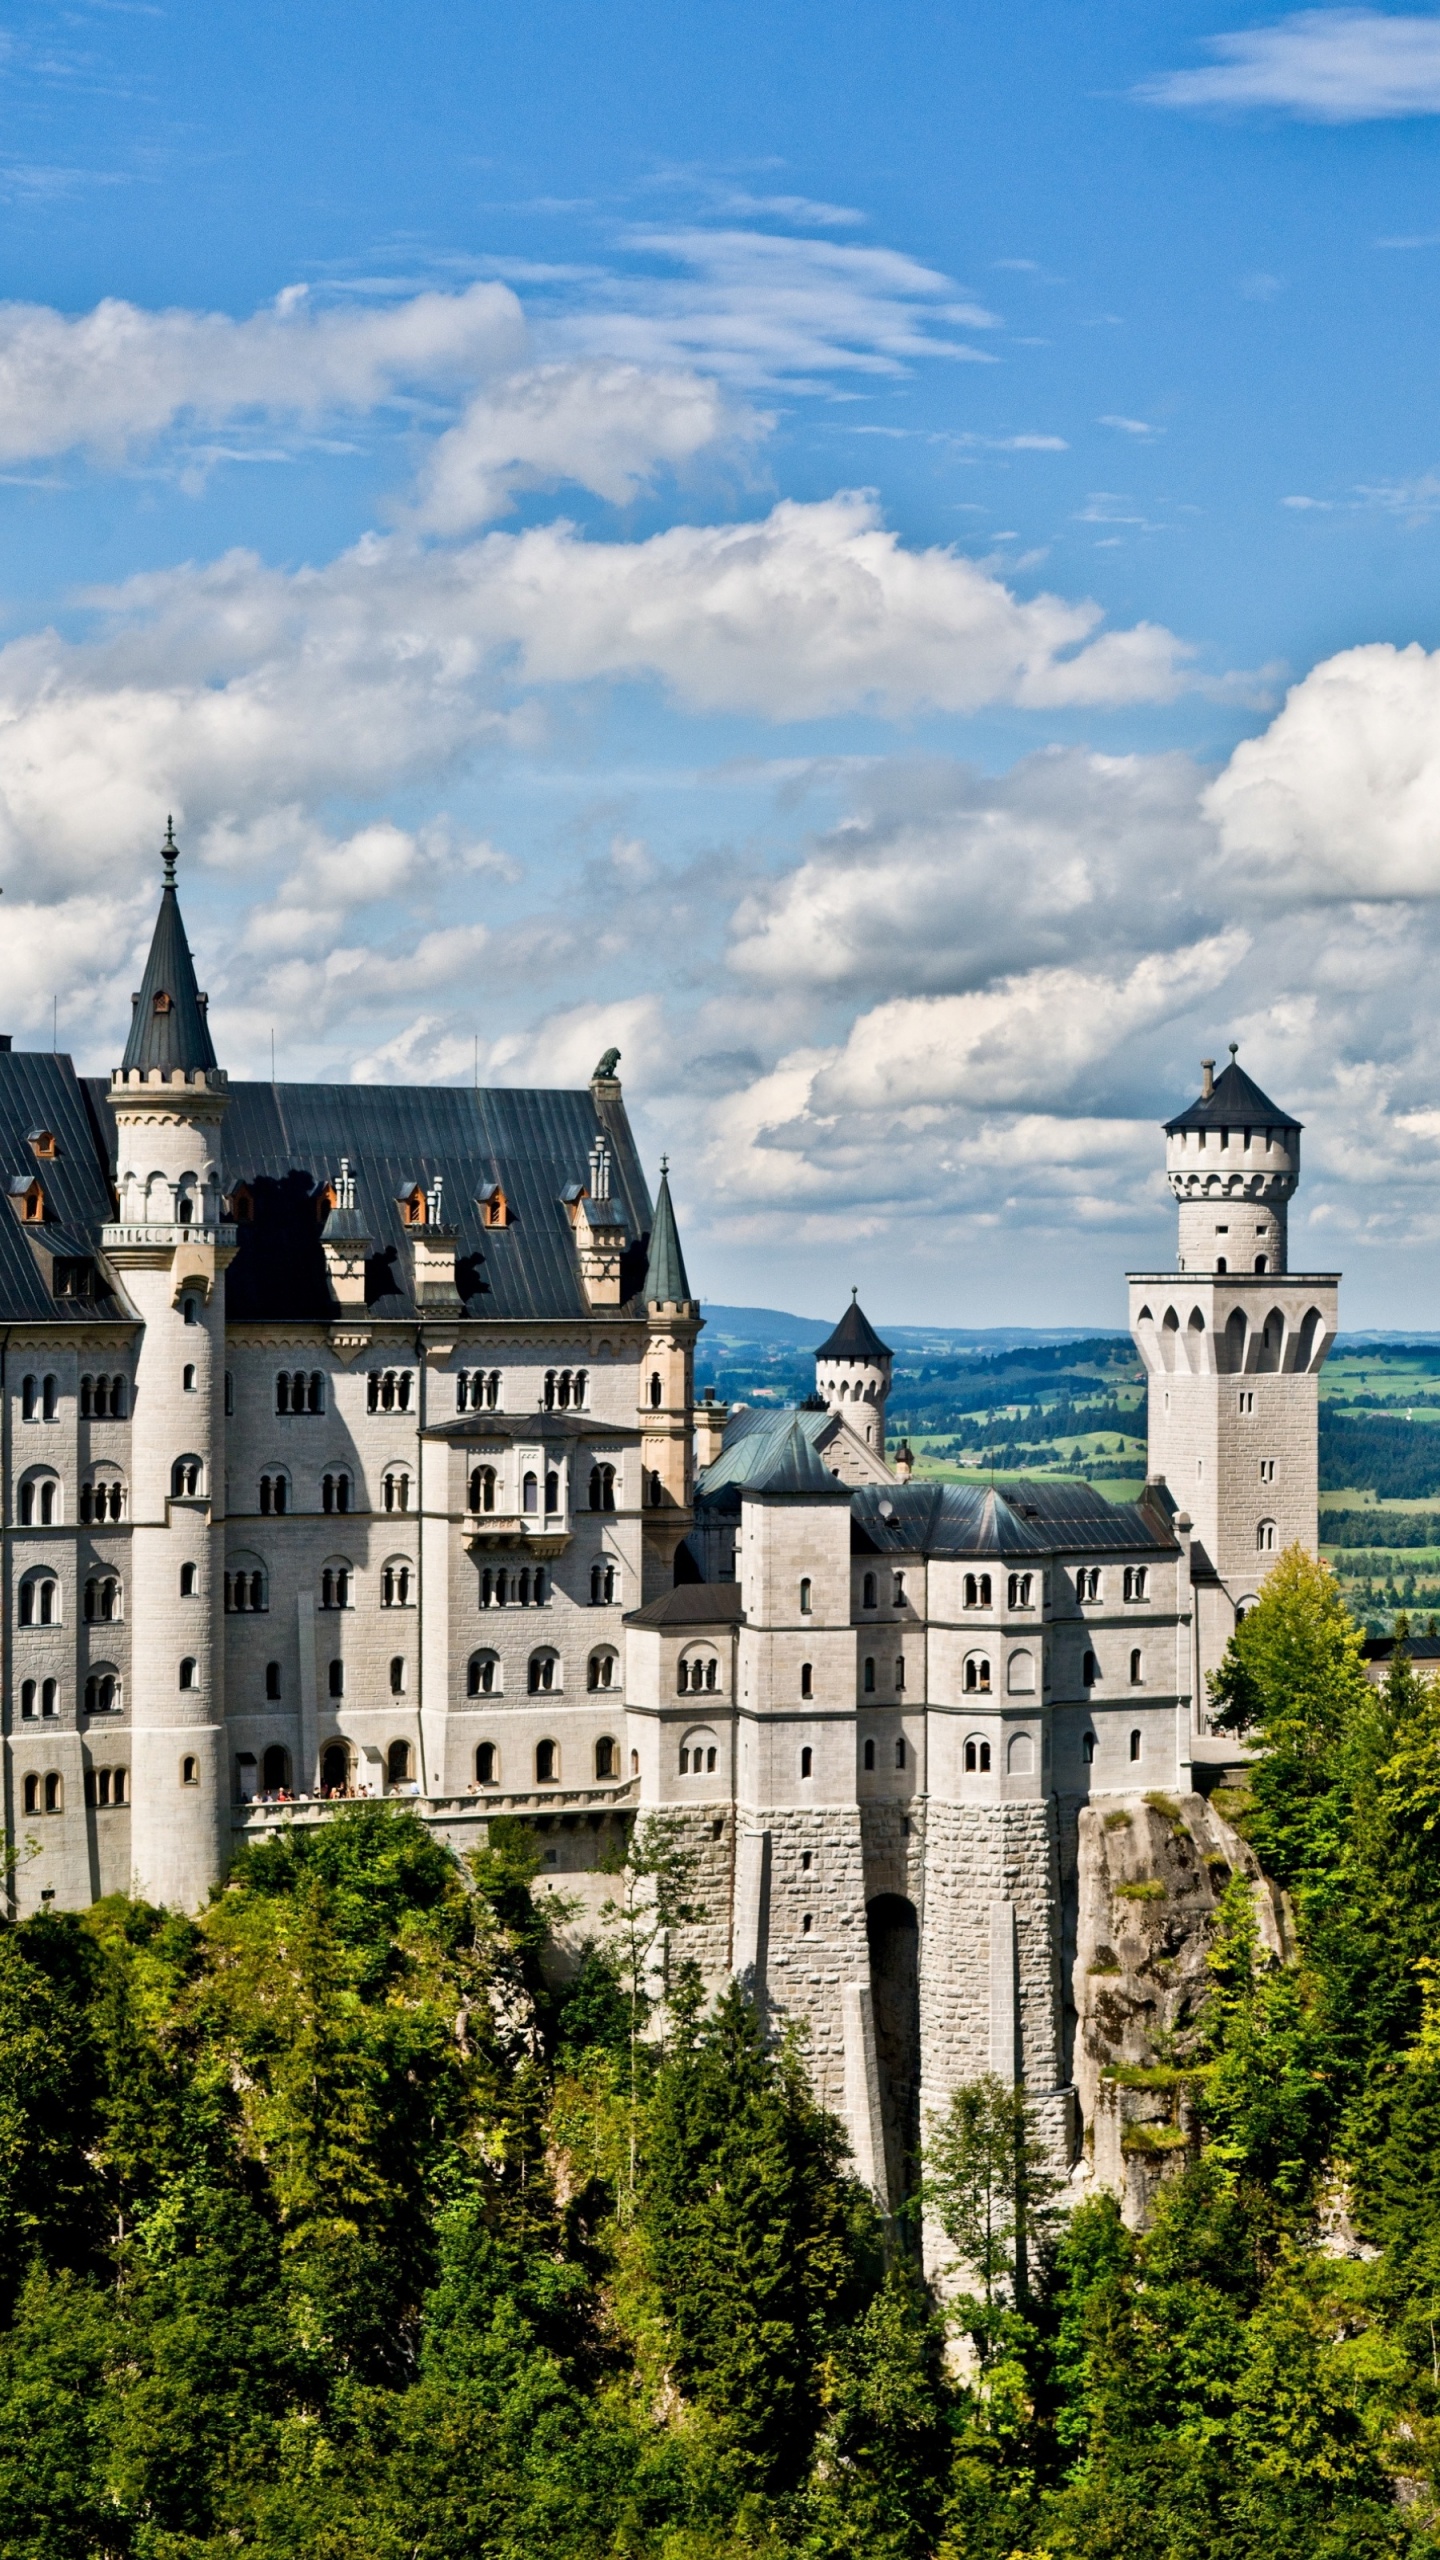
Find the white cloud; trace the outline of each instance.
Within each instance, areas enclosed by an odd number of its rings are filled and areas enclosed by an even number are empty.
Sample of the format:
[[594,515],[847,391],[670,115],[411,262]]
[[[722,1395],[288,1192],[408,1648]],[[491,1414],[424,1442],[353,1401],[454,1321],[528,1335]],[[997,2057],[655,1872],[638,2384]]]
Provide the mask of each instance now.
[[1291,690],[1280,713],[1261,736],[1241,744],[1206,796],[1227,854],[1262,887],[1304,899],[1432,899],[1440,894],[1440,654],[1378,643],[1340,653],[1319,665]]
[[339,413],[367,411],[407,390],[451,390],[518,359],[524,348],[524,320],[512,291],[489,281],[452,294],[430,291],[379,307],[316,308],[303,288],[288,288],[275,303],[244,319],[187,310],[153,311],[110,299],[75,318],[43,306],[13,303],[0,306],[0,464],[60,455],[78,448],[111,460],[183,421],[208,425],[249,417],[311,421]]
[[1440,113],[1440,18],[1343,8],[1300,10],[1273,24],[1224,33],[1204,40],[1215,60],[1206,68],[1164,74],[1141,85],[1136,94],[1151,103],[1174,107],[1275,108],[1307,121],[1338,124]]
[[517,489],[571,481],[618,505],[630,501],[663,469],[678,469],[708,447],[752,442],[770,422],[729,401],[716,383],[693,372],[649,371],[632,364],[595,363],[537,368],[511,375],[473,400],[461,420],[434,443],[420,470],[417,511],[419,522],[442,535],[461,533],[508,509]]

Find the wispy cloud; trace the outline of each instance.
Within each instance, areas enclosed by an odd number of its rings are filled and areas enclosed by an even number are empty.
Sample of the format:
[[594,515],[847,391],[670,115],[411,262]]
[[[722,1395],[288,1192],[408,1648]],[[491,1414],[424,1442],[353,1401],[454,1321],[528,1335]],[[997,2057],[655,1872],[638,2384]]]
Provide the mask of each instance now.
[[1149,422],[1119,414],[1104,414],[1098,418],[1097,423],[1138,439],[1150,438],[1162,432]]
[[1221,34],[1204,40],[1213,61],[1206,67],[1163,74],[1138,85],[1135,94],[1148,103],[1174,108],[1274,109],[1307,121],[1337,124],[1440,114],[1440,17],[1388,14],[1368,9],[1335,8],[1298,11],[1275,23]]

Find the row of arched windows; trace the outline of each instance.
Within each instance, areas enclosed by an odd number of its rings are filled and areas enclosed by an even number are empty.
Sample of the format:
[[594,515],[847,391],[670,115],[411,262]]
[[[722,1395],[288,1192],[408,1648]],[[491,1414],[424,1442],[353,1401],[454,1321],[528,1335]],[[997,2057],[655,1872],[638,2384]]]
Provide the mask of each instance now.
[[[59,1478],[47,1472],[34,1472],[22,1479],[18,1493],[19,1526],[59,1526],[63,1518],[63,1491]],[[90,1526],[123,1519],[125,1508],[125,1487],[121,1477],[108,1475],[89,1479],[81,1488],[78,1507],[80,1523]]]
[[[879,1606],[879,1589],[880,1577],[874,1572],[867,1572],[863,1575],[861,1604],[864,1609],[872,1610]],[[891,1593],[889,1606],[904,1607],[906,1600],[905,1574],[903,1570],[893,1570],[890,1576]]]
[[[865,1771],[874,1772],[877,1765],[877,1745],[874,1737],[866,1737],[863,1742],[862,1755],[862,1764]],[[895,1767],[902,1770],[907,1766],[908,1756],[907,1742],[904,1736],[897,1736],[893,1745]]]
[[500,1370],[462,1370],[456,1374],[456,1412],[499,1409],[501,1403],[502,1375]]
[[589,1378],[587,1369],[546,1370],[541,1399],[545,1410],[583,1409],[587,1402]]
[[[535,1744],[533,1758],[534,1783],[543,1786],[558,1784],[561,1778],[561,1747],[558,1741],[546,1737]],[[476,1747],[475,1763],[476,1781],[482,1787],[499,1786],[501,1777],[501,1757],[499,1744],[483,1740]],[[594,1777],[600,1781],[614,1780],[620,1776],[620,1749],[615,1737],[602,1736],[593,1745]]]
[[[499,1657],[487,1648],[472,1653],[467,1664],[466,1689],[470,1697],[499,1695],[503,1688],[503,1668]],[[542,1695],[559,1691],[564,1686],[561,1659],[550,1647],[534,1651],[527,1662],[526,1681],[527,1695]],[[587,1692],[601,1693],[619,1689],[619,1657],[612,1648],[597,1648],[588,1655],[586,1670]]]
[[410,1411],[412,1404],[415,1373],[409,1369],[387,1369],[383,1371],[370,1371],[367,1376],[367,1411]]
[[275,1410],[278,1415],[315,1415],[325,1411],[325,1376],[321,1370],[303,1371],[298,1370],[277,1372],[275,1384]]
[[103,1419],[107,1418],[124,1419],[129,1411],[129,1382],[124,1375],[86,1374],[81,1375],[79,1385],[79,1407],[81,1418]]
[[[1145,1675],[1143,1650],[1138,1647],[1130,1648],[1128,1659],[1128,1683],[1133,1686],[1144,1686]],[[1094,1651],[1086,1651],[1082,1664],[1082,1686],[1089,1688],[1098,1684],[1103,1678],[1098,1658]]]
[[[865,1694],[873,1694],[876,1689],[877,1667],[875,1657],[865,1656],[862,1663],[862,1689]],[[902,1655],[895,1658],[893,1669],[893,1686],[898,1691],[903,1691],[905,1684],[905,1659]]]

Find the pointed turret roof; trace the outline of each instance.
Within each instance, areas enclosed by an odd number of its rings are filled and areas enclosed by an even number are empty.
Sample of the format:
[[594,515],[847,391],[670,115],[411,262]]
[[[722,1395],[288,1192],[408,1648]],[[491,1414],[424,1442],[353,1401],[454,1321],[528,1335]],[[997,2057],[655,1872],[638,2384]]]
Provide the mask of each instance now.
[[817,1361],[833,1358],[887,1360],[893,1357],[890,1347],[882,1342],[858,1306],[858,1291],[852,1288],[852,1301],[831,1335],[817,1349],[814,1355]]
[[660,1183],[656,1199],[649,1243],[648,1262],[643,1297],[646,1305],[683,1304],[692,1300],[668,1183],[668,1159],[662,1158]]
[[841,1497],[849,1501],[851,1490],[827,1468],[798,1417],[793,1417],[762,1474],[743,1488],[747,1491],[767,1494]]
[[1219,1076],[1208,1094],[1203,1093],[1181,1114],[1164,1125],[1167,1136],[1185,1131],[1250,1127],[1299,1130],[1303,1125],[1273,1102],[1236,1063],[1237,1044],[1231,1044],[1231,1062]]
[[162,898],[122,1064],[122,1071],[181,1070],[187,1073],[215,1069],[217,1063],[195,970],[179,909],[175,883],[176,848],[171,823],[167,820]]

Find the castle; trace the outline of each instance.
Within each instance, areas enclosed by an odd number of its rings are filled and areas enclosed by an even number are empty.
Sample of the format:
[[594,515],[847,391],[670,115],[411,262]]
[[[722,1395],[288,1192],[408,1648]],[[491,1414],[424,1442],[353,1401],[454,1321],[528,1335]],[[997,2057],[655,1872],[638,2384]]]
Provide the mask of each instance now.
[[1149,1377],[1149,1482],[1133,1506],[1054,1480],[975,1486],[917,1480],[885,1454],[891,1355],[854,1303],[817,1356],[815,1395],[782,1413],[696,1404],[693,1351],[700,1327],[664,1171],[652,1206],[610,1051],[581,1092],[232,1084],[218,1063],[181,918],[168,838],[163,897],[123,1059],[109,1081],[78,1078],[67,1057],[0,1047],[0,1119],[10,1216],[0,1219],[4,1446],[4,1784],[10,1907],[21,1915],[121,1891],[196,1908],[242,1842],[317,1819],[337,1793],[402,1794],[460,1850],[500,1811],[538,1826],[543,1880],[598,1906],[600,1852],[638,1812],[673,1815],[697,1852],[696,1919],[670,1948],[808,2023],[813,2073],[876,2190],[896,2192],[922,2116],[978,2071],[1023,2075],[1060,2148],[1073,2140],[1070,2058],[1077,1818],[1085,1802],[1187,1788],[1206,1750],[1206,1676],[1279,1549],[1317,1541],[1317,1374],[1335,1333],[1337,1278],[1288,1272],[1285,1215],[1298,1178],[1300,1129],[1232,1063],[1165,1131],[1180,1232],[1175,1268],[1131,1277],[1131,1326]]

